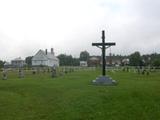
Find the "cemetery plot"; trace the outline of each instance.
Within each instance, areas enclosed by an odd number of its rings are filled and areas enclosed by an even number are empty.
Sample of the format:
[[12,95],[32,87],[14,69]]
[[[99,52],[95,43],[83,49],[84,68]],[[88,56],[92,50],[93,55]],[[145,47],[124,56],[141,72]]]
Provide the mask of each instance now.
[[51,77],[51,73],[46,72],[44,73],[40,70],[38,74],[32,74],[32,71],[25,71],[25,75],[22,81],[18,76],[18,71],[8,71],[7,75],[7,80],[0,80],[0,120],[10,120],[14,119],[25,120],[31,119],[42,120],[72,120],[81,119],[85,120],[87,119],[100,120],[113,119],[117,120],[122,119],[122,120],[149,119],[153,120],[160,119],[160,94],[159,90],[160,86],[160,78],[159,80],[160,71],[158,70],[152,71],[149,75],[145,75],[134,73],[134,68],[130,68],[129,67],[130,71],[124,70],[123,72],[123,68],[110,68],[107,74],[120,83],[116,86],[93,86],[90,80],[94,79],[98,75],[100,74],[100,70],[78,70],[81,68],[76,68],[74,72],[65,74],[65,75],[54,78]]

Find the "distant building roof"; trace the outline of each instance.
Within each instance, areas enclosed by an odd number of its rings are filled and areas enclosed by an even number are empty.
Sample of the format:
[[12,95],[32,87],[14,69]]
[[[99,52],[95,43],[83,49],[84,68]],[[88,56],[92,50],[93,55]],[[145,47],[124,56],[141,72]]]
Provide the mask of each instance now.
[[5,62],[4,65],[5,66],[10,65],[10,63],[9,62]]
[[[44,53],[46,52],[40,49],[37,54],[40,52],[48,59],[59,60],[53,53],[49,52],[46,53],[48,54]],[[32,60],[37,60],[37,58],[33,57]],[[41,58],[40,57],[40,59],[41,59]]]
[[16,58],[11,61],[25,61],[20,57]]

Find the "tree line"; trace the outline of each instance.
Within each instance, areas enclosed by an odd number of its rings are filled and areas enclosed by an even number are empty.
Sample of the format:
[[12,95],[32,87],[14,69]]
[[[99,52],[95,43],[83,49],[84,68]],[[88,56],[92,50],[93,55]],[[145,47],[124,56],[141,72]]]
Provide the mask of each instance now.
[[155,53],[143,55],[139,54],[141,53],[137,51],[133,53],[129,56],[130,61],[130,65],[133,66],[151,66],[160,67],[160,54]]
[[[123,55],[115,55],[113,54],[114,58],[115,56],[119,59],[121,59],[128,58],[129,60],[129,65],[132,66],[151,66],[160,67],[160,54],[156,53],[141,55],[140,52],[137,51],[127,56]],[[72,55],[62,54],[58,55],[57,57],[59,58],[60,62],[60,66],[78,66],[80,65],[80,61],[88,61],[91,56],[90,56],[89,52],[85,51],[81,51],[83,52],[80,52],[80,54],[78,58],[73,57]],[[29,56],[25,58],[25,62],[26,62],[28,67],[31,67],[32,65],[32,57],[34,56]],[[0,60],[0,68],[4,67],[5,61]]]

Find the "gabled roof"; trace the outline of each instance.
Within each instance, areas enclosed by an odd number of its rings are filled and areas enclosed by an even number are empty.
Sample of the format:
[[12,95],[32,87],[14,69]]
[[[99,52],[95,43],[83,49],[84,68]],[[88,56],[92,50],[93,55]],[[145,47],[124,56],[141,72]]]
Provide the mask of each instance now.
[[47,55],[45,54],[49,60],[50,59],[58,60],[59,59],[55,56],[54,55],[54,54],[48,52]]
[[48,51],[46,55],[45,51],[41,50],[40,49],[32,59],[33,60],[38,60],[36,59],[41,60],[46,60],[50,59],[54,60],[58,60],[59,59],[55,56],[53,55],[55,54],[52,54],[49,52]]
[[8,62],[6,62],[5,61],[4,66],[6,65],[10,65],[10,63]]

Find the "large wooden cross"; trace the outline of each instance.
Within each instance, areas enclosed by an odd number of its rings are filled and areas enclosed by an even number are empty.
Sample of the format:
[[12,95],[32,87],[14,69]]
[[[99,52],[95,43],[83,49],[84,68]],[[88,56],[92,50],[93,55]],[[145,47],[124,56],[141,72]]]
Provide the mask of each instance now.
[[92,46],[97,46],[97,47],[102,49],[102,75],[105,76],[106,74],[106,69],[105,71],[106,64],[106,60],[105,55],[106,57],[105,52],[105,50],[110,47],[115,45],[117,44],[113,42],[109,42],[105,43],[105,32],[103,29],[102,34],[102,43],[92,43]]

